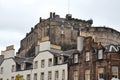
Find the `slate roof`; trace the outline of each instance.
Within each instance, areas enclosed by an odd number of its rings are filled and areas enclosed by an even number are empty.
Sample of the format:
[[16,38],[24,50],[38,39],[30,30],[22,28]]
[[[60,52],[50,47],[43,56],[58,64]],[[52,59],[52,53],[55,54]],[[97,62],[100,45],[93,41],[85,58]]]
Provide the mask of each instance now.
[[0,66],[4,60],[4,55],[0,55]]
[[27,58],[25,57],[17,57],[17,55],[14,59],[17,64],[20,64],[24,62],[27,63],[31,63],[32,65],[34,57]]

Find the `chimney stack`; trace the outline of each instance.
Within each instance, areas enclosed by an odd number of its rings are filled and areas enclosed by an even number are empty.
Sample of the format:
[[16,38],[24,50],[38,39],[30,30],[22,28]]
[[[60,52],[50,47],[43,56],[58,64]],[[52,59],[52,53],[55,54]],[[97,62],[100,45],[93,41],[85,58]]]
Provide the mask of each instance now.
[[10,50],[14,50],[14,45],[11,45],[6,47],[6,51]]
[[82,51],[83,50],[83,46],[84,38],[85,37],[79,36],[77,38],[77,49],[78,51]]

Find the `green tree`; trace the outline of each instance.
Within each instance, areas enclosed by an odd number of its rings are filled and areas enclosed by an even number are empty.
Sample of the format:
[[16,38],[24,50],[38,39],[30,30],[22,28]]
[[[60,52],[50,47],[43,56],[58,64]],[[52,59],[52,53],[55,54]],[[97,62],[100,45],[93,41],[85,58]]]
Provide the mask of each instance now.
[[18,74],[17,74],[15,78],[15,80],[24,80],[22,75]]

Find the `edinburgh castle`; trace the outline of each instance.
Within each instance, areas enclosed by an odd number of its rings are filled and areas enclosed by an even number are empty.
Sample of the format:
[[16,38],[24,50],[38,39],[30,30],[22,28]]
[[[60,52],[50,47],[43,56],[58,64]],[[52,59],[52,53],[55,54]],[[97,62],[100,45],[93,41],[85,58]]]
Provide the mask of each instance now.
[[73,19],[71,14],[67,14],[65,18],[61,18],[60,16],[55,14],[55,13],[50,12],[50,17],[46,19],[44,19],[40,18],[39,23],[38,23],[34,26],[35,27],[30,29],[32,30],[28,33],[26,33],[26,37],[20,41],[20,46],[19,50],[17,54],[20,56],[29,57],[35,56],[35,46],[36,46],[46,38],[49,38],[50,42],[56,46],[60,49],[64,51],[72,49],[76,49],[77,42],[77,38],[79,35],[82,36],[89,37],[87,36],[92,36],[95,42],[100,42],[103,44],[101,45],[115,44],[119,44],[120,42],[120,33],[117,31],[113,29],[106,27],[104,27],[92,26],[93,22],[93,20],[83,20],[75,18],[74,17]]

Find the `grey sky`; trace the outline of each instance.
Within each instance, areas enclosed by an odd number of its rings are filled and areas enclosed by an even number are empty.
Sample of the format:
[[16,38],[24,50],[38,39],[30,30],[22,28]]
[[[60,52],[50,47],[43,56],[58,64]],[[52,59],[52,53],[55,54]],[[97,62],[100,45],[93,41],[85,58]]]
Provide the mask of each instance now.
[[[5,50],[5,47],[12,44],[15,45],[15,49],[18,49],[19,47],[20,40],[25,37],[26,33],[30,31],[31,27],[35,27],[33,26],[38,23],[39,19],[39,17],[46,18],[50,17],[49,16],[49,12],[56,12],[57,15],[58,13],[61,17],[65,17],[65,16],[68,12],[68,0],[0,0],[0,50]],[[69,11],[72,15],[72,16],[76,18],[88,20],[89,19],[93,19],[93,26],[105,26],[113,28],[119,31],[120,31],[120,27],[119,29],[120,23],[120,0],[70,0],[70,4]]]

